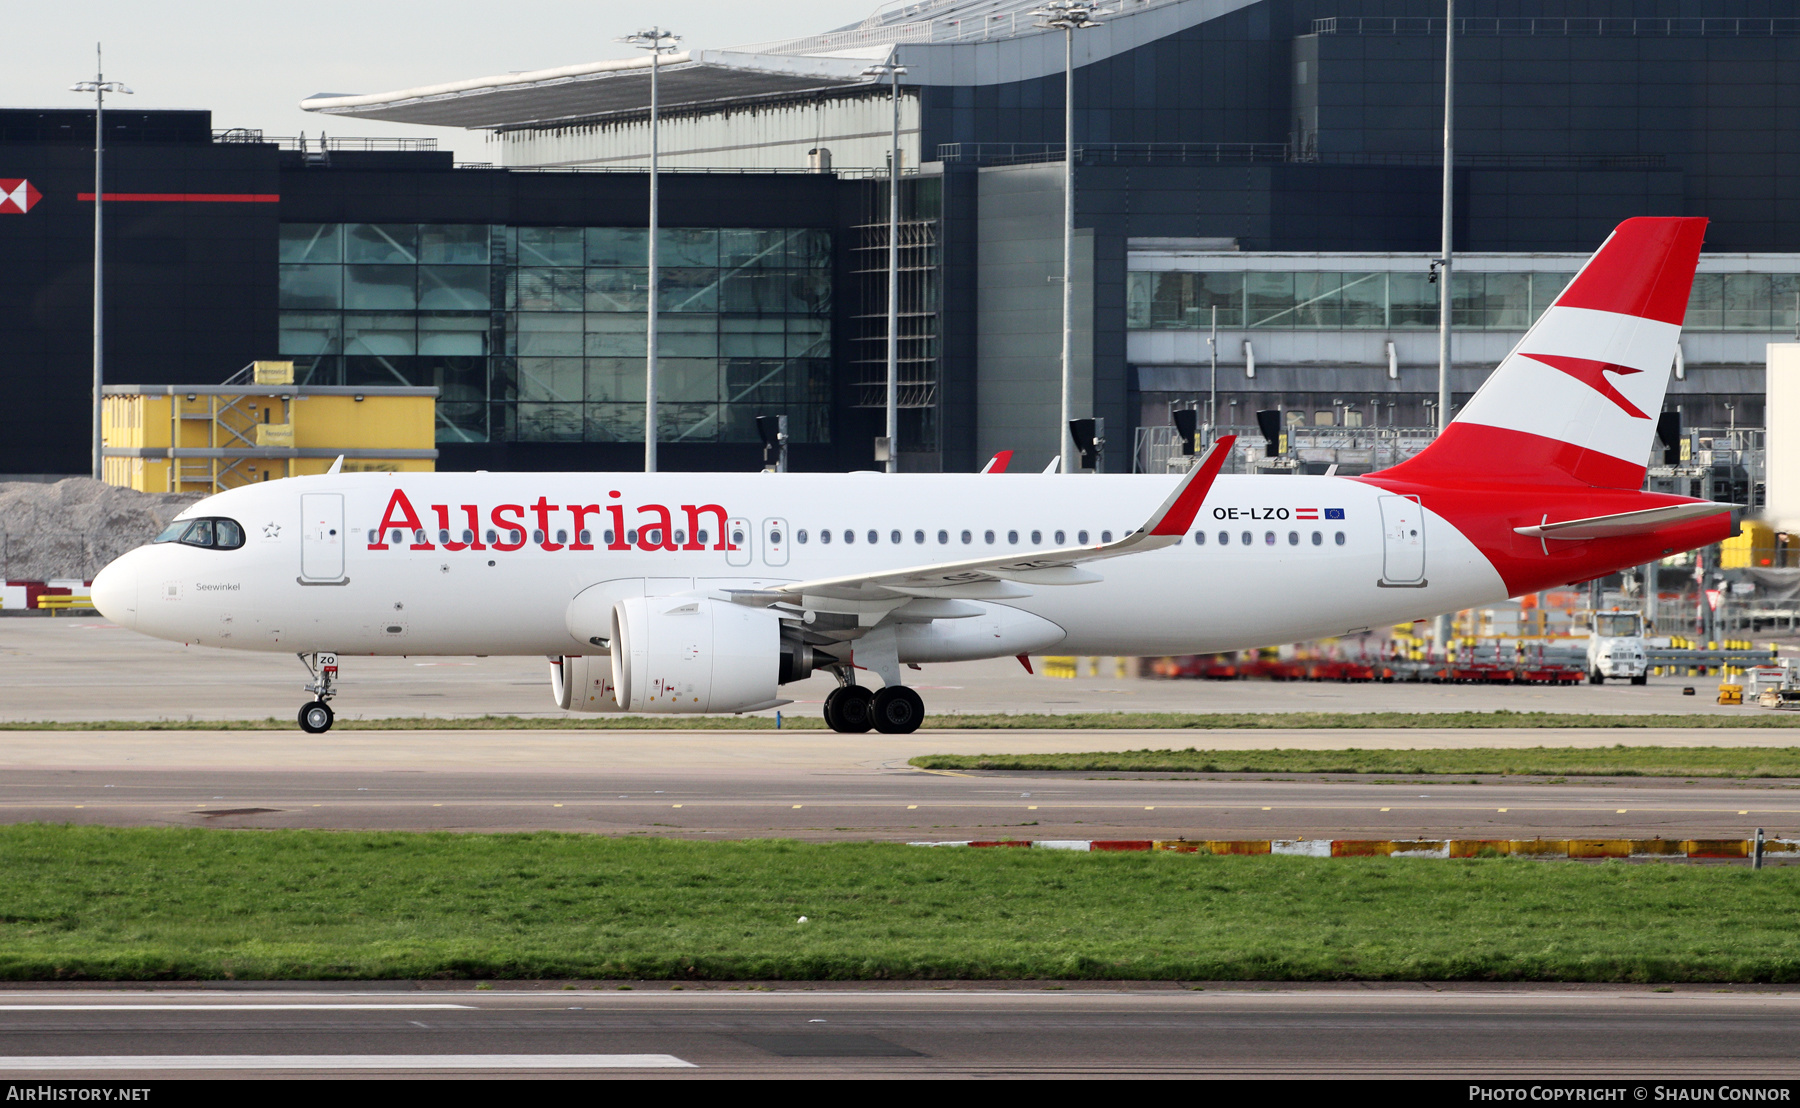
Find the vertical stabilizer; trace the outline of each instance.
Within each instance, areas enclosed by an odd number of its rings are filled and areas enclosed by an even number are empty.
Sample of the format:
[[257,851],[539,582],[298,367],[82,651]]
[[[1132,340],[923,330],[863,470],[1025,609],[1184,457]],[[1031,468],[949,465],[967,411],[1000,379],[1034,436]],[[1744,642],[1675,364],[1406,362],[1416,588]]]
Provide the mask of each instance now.
[[1642,217],[1622,222],[1431,446],[1383,475],[1399,479],[1582,485],[1633,490],[1641,488],[1707,222],[1691,217]]

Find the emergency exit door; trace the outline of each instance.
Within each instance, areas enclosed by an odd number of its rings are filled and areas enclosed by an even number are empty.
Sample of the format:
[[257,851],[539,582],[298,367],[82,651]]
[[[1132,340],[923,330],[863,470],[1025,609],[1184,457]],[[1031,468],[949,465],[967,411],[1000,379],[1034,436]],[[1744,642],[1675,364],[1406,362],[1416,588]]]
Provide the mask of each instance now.
[[301,538],[302,556],[301,578],[307,581],[339,581],[344,575],[344,519],[343,496],[339,494],[302,494],[302,518]]
[[1387,495],[1379,498],[1383,529],[1383,584],[1420,587],[1425,584],[1425,534],[1423,508],[1415,498]]

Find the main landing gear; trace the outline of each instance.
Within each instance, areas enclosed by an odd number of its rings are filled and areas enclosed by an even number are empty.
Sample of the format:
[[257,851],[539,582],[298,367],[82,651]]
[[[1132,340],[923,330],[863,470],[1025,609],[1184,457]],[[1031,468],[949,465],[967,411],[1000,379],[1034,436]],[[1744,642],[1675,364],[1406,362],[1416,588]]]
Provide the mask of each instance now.
[[337,656],[333,653],[298,654],[314,679],[303,688],[317,697],[300,708],[297,722],[304,732],[310,734],[323,734],[331,728],[335,717],[328,701],[336,695],[334,684],[338,671]]
[[847,667],[833,667],[841,686],[829,693],[824,702],[824,718],[830,728],[839,733],[865,733],[872,728],[882,733],[907,734],[916,730],[924,717],[924,704],[917,693],[904,685],[892,684],[876,691],[854,684]]

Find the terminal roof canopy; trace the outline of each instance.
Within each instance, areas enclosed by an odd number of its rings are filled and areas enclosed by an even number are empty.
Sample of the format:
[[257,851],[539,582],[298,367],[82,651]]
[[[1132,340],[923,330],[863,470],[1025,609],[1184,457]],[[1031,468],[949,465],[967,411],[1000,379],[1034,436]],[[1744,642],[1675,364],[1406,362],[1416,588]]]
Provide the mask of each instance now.
[[[1062,72],[1062,34],[1039,28],[1033,12],[1042,0],[917,0],[886,5],[860,23],[816,35],[716,50],[692,50],[664,55],[659,76],[659,104],[671,110],[868,85],[880,80],[864,73],[869,64],[895,57],[910,70],[902,83],[916,85],[988,84]],[[315,94],[301,101],[302,109],[323,114],[475,129],[530,127],[647,111],[649,104],[649,56],[493,76],[373,94]],[[1256,0],[1111,0],[1101,26],[1076,36],[1076,65],[1088,64],[1252,4]]]

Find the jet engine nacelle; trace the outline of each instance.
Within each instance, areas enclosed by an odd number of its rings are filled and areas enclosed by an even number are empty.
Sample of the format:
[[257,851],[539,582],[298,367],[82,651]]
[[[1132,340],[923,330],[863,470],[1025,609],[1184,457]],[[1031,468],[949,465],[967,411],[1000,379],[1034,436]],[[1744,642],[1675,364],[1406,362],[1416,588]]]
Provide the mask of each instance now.
[[610,639],[612,675],[617,701],[626,711],[654,713],[742,712],[776,706],[781,662],[780,622],[774,612],[706,598],[680,597],[627,597],[614,604]]
[[550,658],[552,697],[557,707],[565,710],[595,712],[618,712],[623,710],[615,697],[610,656],[605,655],[591,656],[563,656]]

